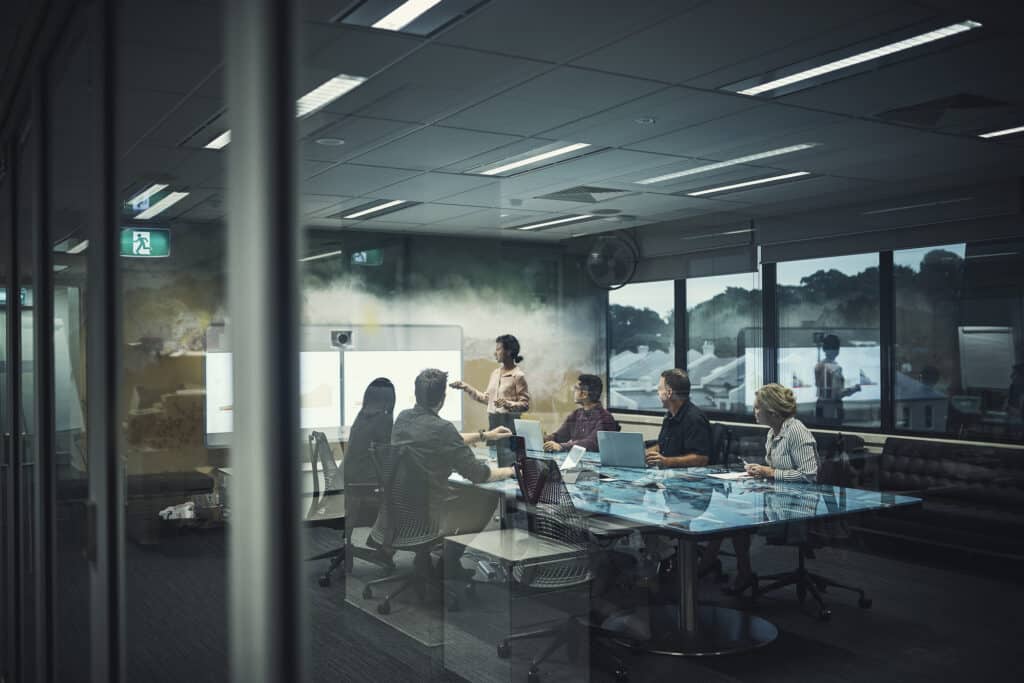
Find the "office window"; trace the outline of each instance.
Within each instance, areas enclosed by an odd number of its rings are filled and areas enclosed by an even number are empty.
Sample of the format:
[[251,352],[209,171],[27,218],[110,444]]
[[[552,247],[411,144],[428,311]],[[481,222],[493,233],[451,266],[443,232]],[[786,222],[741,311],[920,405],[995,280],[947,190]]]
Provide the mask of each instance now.
[[687,368],[692,384],[691,400],[705,410],[745,414],[751,414],[753,409],[753,391],[763,383],[763,348],[761,340],[762,296],[759,272],[688,279],[686,285],[687,331],[688,336]]
[[878,254],[861,254],[824,259],[813,259],[780,263],[777,267],[777,291],[780,330],[778,358],[779,382],[794,390],[798,402],[798,416],[806,422],[820,426],[880,427],[880,388],[879,285]]
[[609,407],[622,409],[659,411],[663,408],[657,395],[657,387],[661,372],[675,366],[674,329],[674,280],[631,284],[609,293],[608,339],[609,351]]
[[964,243],[894,251],[894,286],[895,320],[893,340],[896,375],[895,398],[898,409],[910,417],[897,426],[911,431],[924,431],[980,438],[1022,440],[1021,414],[1024,407],[1024,345],[1022,341],[1022,310],[1024,299],[1020,274],[1024,268],[1024,241]]

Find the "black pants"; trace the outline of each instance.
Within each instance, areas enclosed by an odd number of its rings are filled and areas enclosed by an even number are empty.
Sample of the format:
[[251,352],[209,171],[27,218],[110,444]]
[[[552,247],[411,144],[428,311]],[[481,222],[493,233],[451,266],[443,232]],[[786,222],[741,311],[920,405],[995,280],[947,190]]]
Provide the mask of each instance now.
[[[515,434],[514,420],[519,418],[520,414],[512,413],[488,413],[488,419],[489,429],[494,429],[500,426],[505,426]],[[499,466],[510,466],[514,459],[514,455],[510,451],[509,440],[506,438],[497,440],[494,444],[497,452],[497,459]]]

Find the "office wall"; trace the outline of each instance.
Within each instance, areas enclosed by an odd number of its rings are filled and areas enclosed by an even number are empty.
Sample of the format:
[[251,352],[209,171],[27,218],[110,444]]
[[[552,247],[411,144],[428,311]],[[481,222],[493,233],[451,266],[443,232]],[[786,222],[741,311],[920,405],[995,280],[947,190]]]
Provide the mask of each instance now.
[[[517,335],[522,345],[523,364],[533,397],[530,415],[552,430],[573,406],[571,388],[580,372],[605,373],[604,292],[590,285],[575,256],[566,254],[559,246],[359,232],[326,231],[307,235],[307,253],[343,252],[337,256],[303,263],[302,318],[305,324],[432,324],[459,325],[463,330],[465,380],[483,390],[493,367],[494,338],[505,333]],[[123,391],[129,473],[191,471],[195,466],[220,463],[227,454],[205,448],[202,399],[205,332],[208,325],[226,322],[222,229],[218,224],[182,224],[171,225],[171,256],[165,260],[124,260],[124,360]],[[473,429],[486,425],[485,407],[463,397],[466,428]],[[355,253],[370,254],[371,265],[353,264]]]
[[[456,324],[464,330],[464,380],[482,390],[495,366],[493,356],[495,336],[513,333],[521,342],[524,369],[532,394],[530,416],[541,421],[546,429],[552,429],[573,406],[571,388],[580,372],[605,372],[604,293],[588,284],[575,256],[565,254],[559,246],[506,244],[498,240],[354,235],[340,247],[343,254],[333,261],[310,262],[304,277],[303,320],[311,324]],[[465,424],[470,430],[486,425],[485,407],[464,397]],[[353,265],[350,255],[363,249],[378,249],[383,263],[370,267]]]

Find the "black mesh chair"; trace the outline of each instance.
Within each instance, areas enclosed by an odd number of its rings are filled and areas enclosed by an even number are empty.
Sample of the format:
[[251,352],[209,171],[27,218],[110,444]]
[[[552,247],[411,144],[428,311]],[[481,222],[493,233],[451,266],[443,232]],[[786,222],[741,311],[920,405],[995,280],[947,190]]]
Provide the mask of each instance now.
[[[327,439],[323,432],[313,431],[309,435],[309,457],[312,469],[313,492],[310,504],[303,521],[305,528],[328,528],[342,533],[342,544],[325,552],[309,557],[307,561],[331,560],[328,568],[318,581],[321,586],[330,586],[331,575],[345,561],[346,555],[345,532],[345,505],[341,478]],[[324,485],[323,496],[321,493],[318,470],[322,463],[324,471]]]
[[[382,486],[378,480],[361,482],[349,479],[345,484],[346,536],[346,572],[351,573],[354,561],[358,559],[383,569],[389,574],[395,570],[395,566],[389,553],[373,542],[373,538],[368,538],[368,547],[358,545],[354,542],[353,535],[355,529],[361,527],[371,527],[375,521],[382,502]],[[369,445],[369,460],[374,463],[375,451],[380,447],[372,441]],[[382,446],[387,449],[387,443]]]
[[[815,550],[835,543],[849,536],[845,518],[826,517],[807,522],[805,536],[795,541],[783,539],[775,542],[776,545],[790,545],[796,547],[798,564],[793,571],[760,577],[754,591],[754,598],[788,586],[794,586],[800,603],[804,603],[809,594],[817,604],[819,620],[827,620],[832,616],[822,594],[833,588],[857,593],[859,607],[864,609],[871,608],[872,602],[863,589],[841,583],[823,575],[811,571],[806,568],[805,559],[815,559]],[[838,434],[834,444],[820,457],[817,481],[827,509],[839,511],[846,508],[843,501],[845,489],[854,479],[855,475],[846,457],[841,434]],[[840,487],[837,501],[835,492],[835,486]]]
[[728,467],[729,463],[729,453],[731,445],[732,434],[731,429],[725,425],[718,423],[711,423],[711,434],[712,448],[708,465],[713,466]]
[[[425,599],[427,587],[434,574],[430,555],[433,550],[442,548],[443,539],[440,532],[439,520],[430,514],[430,485],[427,471],[412,457],[406,444],[399,443],[374,448],[374,459],[382,486],[381,506],[370,536],[371,542],[378,544],[383,552],[406,551],[414,553],[414,571],[381,577],[367,583],[363,592],[364,599],[372,599],[374,586],[395,582],[399,585],[384,596],[376,609],[381,614],[390,614],[391,600],[410,588],[414,589],[421,600]],[[444,592],[450,610],[459,609],[458,600],[454,593],[445,587]]]
[[[525,594],[538,594],[568,590],[590,584],[594,577],[591,567],[590,550],[591,539],[584,519],[577,511],[555,461],[525,457],[525,451],[519,451],[514,466],[525,507],[529,534],[571,549],[562,556],[512,564],[511,575],[514,586]],[[527,639],[552,638],[531,663],[528,676],[529,683],[536,683],[540,680],[539,665],[563,645],[567,646],[570,659],[576,659],[580,637],[588,637],[591,632],[602,633],[586,616],[572,616],[562,622],[543,629],[511,634],[497,645],[498,657],[510,657],[512,642]],[[616,662],[616,680],[626,680],[626,673],[621,660]]]

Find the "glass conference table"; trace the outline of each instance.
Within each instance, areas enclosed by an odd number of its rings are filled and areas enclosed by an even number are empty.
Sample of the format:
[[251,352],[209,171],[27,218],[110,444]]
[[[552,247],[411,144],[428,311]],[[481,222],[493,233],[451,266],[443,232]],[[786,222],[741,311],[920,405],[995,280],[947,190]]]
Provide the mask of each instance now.
[[[652,638],[644,648],[655,653],[693,656],[723,654],[749,650],[769,643],[777,637],[777,628],[765,619],[732,608],[697,604],[697,542],[744,532],[750,532],[786,522],[797,522],[919,504],[921,499],[891,493],[814,484],[774,482],[749,478],[721,479],[738,475],[719,468],[693,468],[664,470],[600,467],[598,455],[589,453],[583,458],[582,469],[591,471],[566,484],[577,509],[585,515],[604,518],[644,533],[662,534],[678,538],[677,559],[680,594],[678,609],[664,624],[651,624]],[[512,479],[477,485],[511,499],[518,497],[518,484]],[[531,453],[531,457],[552,458],[547,454]],[[559,454],[554,457],[560,461],[565,455]],[[462,479],[453,474],[453,482]]]

